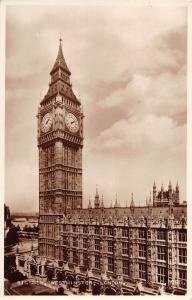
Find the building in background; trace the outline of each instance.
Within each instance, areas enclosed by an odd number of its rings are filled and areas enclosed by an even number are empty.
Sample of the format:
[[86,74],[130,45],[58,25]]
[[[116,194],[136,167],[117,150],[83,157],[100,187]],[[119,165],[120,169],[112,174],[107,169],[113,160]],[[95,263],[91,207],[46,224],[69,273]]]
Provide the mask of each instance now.
[[90,201],[87,209],[82,208],[82,159],[83,137],[83,114],[80,100],[73,93],[70,77],[71,73],[64,59],[60,38],[59,50],[55,63],[50,73],[51,79],[47,93],[41,102],[38,111],[39,180],[39,253],[35,260],[20,256],[17,261],[18,266],[23,265],[30,271],[29,265],[34,263],[37,267],[37,274],[42,278],[48,276],[49,270],[53,270],[55,280],[60,272],[71,281],[76,281],[81,278],[101,284],[106,294],[133,294],[138,292],[145,294],[156,294],[161,293],[163,289],[171,293],[186,293],[187,287],[187,226],[186,203],[180,203],[179,194],[179,184],[174,189],[170,181],[166,191],[162,186],[160,191],[157,191],[155,182],[153,188],[153,196],[146,200],[146,206],[135,207],[133,194],[128,207],[120,207],[117,198],[114,207],[109,208],[105,207],[104,199],[100,197],[97,188],[93,208]]

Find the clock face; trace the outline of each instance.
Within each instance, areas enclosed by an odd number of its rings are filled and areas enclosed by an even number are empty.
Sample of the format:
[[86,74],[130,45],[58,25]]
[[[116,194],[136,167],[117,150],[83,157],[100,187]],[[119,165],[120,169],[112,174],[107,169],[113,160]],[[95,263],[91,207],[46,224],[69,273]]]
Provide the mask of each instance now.
[[68,113],[65,118],[65,122],[68,128],[72,133],[76,133],[79,129],[79,124],[77,119],[76,116],[71,113]]
[[47,113],[43,118],[42,120],[41,127],[42,132],[44,132],[44,133],[48,131],[50,128],[52,124],[52,115],[51,113]]

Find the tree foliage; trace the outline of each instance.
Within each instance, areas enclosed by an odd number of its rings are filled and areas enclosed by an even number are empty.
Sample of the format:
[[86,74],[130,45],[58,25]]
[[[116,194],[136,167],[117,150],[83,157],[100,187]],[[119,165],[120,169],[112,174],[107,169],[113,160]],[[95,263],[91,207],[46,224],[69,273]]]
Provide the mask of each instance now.
[[13,226],[10,227],[5,239],[5,246],[8,246],[17,244],[19,242],[19,238],[17,230],[17,227]]

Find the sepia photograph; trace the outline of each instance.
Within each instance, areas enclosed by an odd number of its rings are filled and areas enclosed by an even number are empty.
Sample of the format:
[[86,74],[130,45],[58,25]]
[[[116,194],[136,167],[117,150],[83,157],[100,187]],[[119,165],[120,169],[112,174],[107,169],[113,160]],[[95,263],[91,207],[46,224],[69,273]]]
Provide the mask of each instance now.
[[86,1],[66,2],[54,1],[38,5],[32,2],[6,5],[5,14],[5,186],[4,209],[4,295],[64,295],[68,296],[81,295],[148,295],[187,295],[187,192],[186,187],[187,159],[187,52],[188,8],[184,0],[182,5],[175,5],[168,2],[143,1],[138,5],[125,1],[104,1]]

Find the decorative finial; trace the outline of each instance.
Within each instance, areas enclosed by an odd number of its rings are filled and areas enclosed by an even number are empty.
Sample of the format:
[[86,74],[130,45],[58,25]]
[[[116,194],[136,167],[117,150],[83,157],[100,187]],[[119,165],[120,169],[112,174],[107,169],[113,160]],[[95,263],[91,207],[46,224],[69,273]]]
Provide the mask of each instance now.
[[61,33],[58,35],[60,36],[59,40],[60,44],[62,42]]

